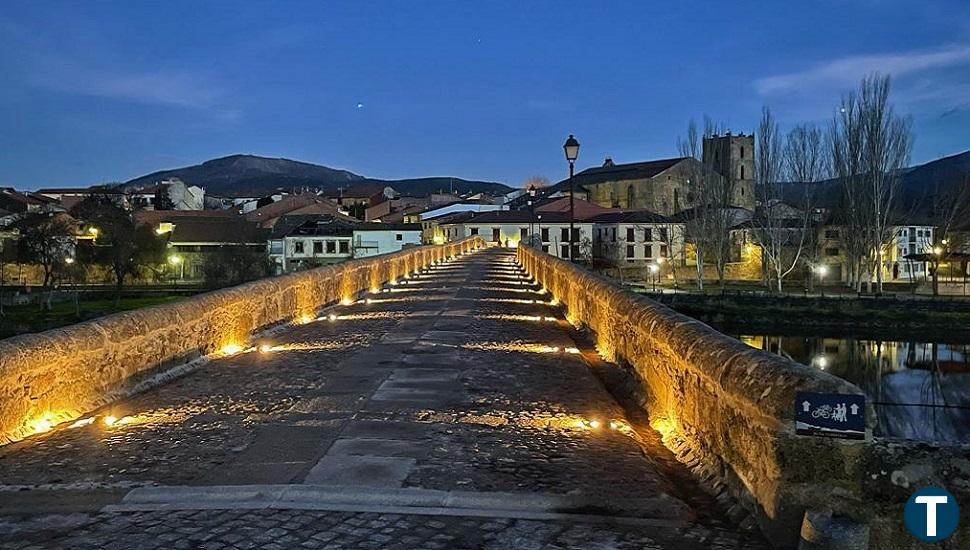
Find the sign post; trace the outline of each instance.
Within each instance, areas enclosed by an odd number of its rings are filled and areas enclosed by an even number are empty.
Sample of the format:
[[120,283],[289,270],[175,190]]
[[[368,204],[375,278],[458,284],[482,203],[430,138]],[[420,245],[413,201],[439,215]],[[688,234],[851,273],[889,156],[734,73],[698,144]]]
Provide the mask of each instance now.
[[852,394],[835,394],[804,392],[797,392],[794,405],[795,413],[796,434],[859,440],[865,439],[865,396]]

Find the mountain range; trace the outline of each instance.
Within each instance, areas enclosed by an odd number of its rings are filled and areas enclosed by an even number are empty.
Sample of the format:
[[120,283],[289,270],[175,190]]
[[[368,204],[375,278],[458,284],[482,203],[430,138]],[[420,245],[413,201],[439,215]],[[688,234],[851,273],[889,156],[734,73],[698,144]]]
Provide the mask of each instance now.
[[326,192],[332,192],[358,184],[378,184],[389,186],[404,195],[422,196],[441,191],[501,194],[511,192],[511,188],[501,183],[449,177],[433,177],[393,180],[370,178],[348,171],[282,158],[270,158],[251,155],[233,155],[210,160],[197,165],[155,172],[124,182],[123,187],[134,189],[147,187],[167,178],[178,178],[187,184],[204,187],[208,195],[234,197],[267,195],[279,190],[288,191],[301,188],[311,188]]

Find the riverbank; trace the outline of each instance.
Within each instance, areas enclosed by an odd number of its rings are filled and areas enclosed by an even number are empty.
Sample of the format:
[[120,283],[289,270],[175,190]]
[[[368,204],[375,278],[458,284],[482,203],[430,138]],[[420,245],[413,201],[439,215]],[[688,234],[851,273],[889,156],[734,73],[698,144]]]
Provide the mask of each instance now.
[[970,342],[970,303],[960,300],[916,300],[887,297],[818,297],[754,295],[706,295],[683,293],[647,293],[645,295],[687,315],[697,318],[722,331],[729,332],[810,333],[817,336],[858,337],[962,343]]

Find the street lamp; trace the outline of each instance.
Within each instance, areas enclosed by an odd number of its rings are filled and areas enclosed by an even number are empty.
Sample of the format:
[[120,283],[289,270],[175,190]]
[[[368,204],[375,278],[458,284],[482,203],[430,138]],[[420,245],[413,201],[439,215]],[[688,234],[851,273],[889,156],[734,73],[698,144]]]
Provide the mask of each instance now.
[[75,275],[73,265],[75,262],[75,258],[71,257],[66,257],[64,260],[65,264],[69,267],[69,273],[72,293],[73,295],[75,307],[75,313],[76,317],[79,317],[79,301],[78,294],[75,281]]
[[574,169],[574,163],[578,157],[580,144],[571,133],[563,146],[566,159],[569,164],[570,213],[569,240],[569,257],[570,261],[575,261],[573,251],[574,229],[575,214],[574,211],[574,185],[573,181]]
[[[174,267],[180,267],[180,277],[178,278],[184,279],[184,266],[182,257],[176,254],[171,254],[168,258],[169,263]],[[173,285],[175,278],[173,269],[173,271]]]
[[657,286],[657,280],[659,277],[660,266],[656,263],[652,263],[649,267],[649,270],[652,275],[653,292],[656,293],[657,289],[656,284]]
[[545,251],[543,250],[544,240],[542,235],[541,220],[541,214],[536,215],[537,225],[537,232],[539,236],[538,240],[539,242],[539,250]]
[[823,265],[816,266],[816,271],[818,275],[819,279],[819,284],[820,288],[821,296],[824,297],[824,278],[828,270],[827,266]]
[[529,230],[530,234],[529,237],[530,245],[533,239],[534,233],[533,220],[535,216],[534,209],[534,200],[537,194],[537,190],[534,184],[531,184],[528,189],[528,197],[527,204],[530,210],[530,226]]

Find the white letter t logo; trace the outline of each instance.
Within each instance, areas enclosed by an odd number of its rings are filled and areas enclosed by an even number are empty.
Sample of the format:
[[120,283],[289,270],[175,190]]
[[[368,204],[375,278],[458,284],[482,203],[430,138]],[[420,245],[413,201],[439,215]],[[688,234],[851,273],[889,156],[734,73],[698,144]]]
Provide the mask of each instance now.
[[936,505],[941,504],[946,504],[948,500],[946,496],[917,496],[914,501],[919,504],[926,504],[927,506],[926,517],[927,528],[926,537],[935,537],[937,534],[937,522]]

